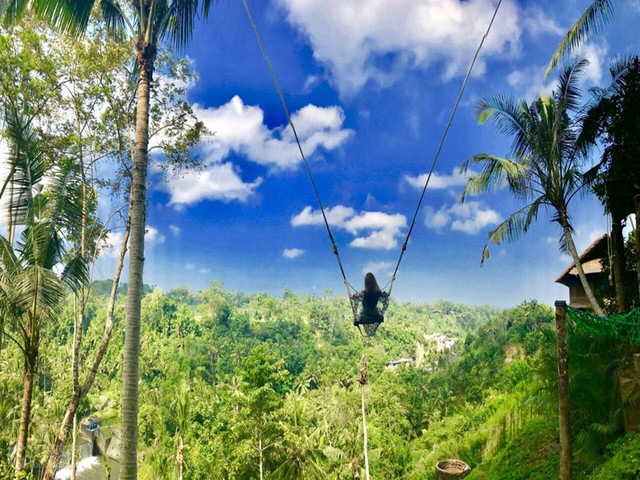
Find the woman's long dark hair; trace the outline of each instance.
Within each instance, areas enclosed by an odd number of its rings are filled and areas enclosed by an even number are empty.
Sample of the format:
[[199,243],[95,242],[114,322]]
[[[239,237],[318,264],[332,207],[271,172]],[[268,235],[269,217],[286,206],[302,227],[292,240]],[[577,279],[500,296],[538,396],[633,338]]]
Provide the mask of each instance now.
[[365,274],[364,283],[364,294],[380,294],[381,290],[379,286],[373,273],[369,272]]

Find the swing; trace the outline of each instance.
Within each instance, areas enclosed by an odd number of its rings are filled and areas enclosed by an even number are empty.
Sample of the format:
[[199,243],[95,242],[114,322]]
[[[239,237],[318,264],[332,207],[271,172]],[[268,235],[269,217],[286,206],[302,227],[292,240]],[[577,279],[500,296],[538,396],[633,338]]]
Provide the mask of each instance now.
[[363,295],[360,293],[353,294],[351,302],[354,320],[354,324],[359,330],[362,336],[367,337],[375,336],[377,329],[384,320],[384,315],[388,307],[389,301],[389,296],[385,291],[380,298],[379,302],[382,307],[377,309],[377,312],[369,313],[365,312],[364,308],[360,309],[363,299]]
[[379,326],[383,322],[393,284],[406,249],[436,164],[474,66],[485,41],[489,34],[501,4],[503,0],[498,0],[496,7],[486,32],[482,38],[468,69],[442,137],[432,163],[405,239],[403,243],[397,263],[388,285],[388,290],[381,296],[380,301],[382,308],[378,309],[379,315],[364,315],[364,310],[359,310],[362,300],[361,296],[353,286],[348,282],[335,241],[330,227],[308,162],[304,153],[295,127],[292,121],[284,96],[276,78],[274,70],[268,57],[257,28],[250,12],[247,0],[242,0],[250,23],[253,29],[263,56],[268,66],[273,81],[281,101],[283,108],[297,144],[300,154],[305,166],[330,239],[332,244],[334,254],[341,272],[353,313],[354,324],[359,330],[362,336],[367,337],[374,336]]

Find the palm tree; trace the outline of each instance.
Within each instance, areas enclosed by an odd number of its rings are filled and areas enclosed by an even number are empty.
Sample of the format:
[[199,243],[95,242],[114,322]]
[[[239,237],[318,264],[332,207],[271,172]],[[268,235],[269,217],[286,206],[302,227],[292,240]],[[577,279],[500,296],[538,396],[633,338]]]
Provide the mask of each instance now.
[[[61,302],[65,295],[65,284],[77,293],[88,277],[86,266],[78,252],[67,252],[65,248],[65,235],[73,225],[81,223],[82,207],[76,200],[79,183],[75,166],[68,160],[62,161],[56,168],[46,189],[41,184],[47,170],[45,157],[38,136],[24,116],[13,110],[9,110],[5,122],[6,126],[5,135],[10,147],[10,168],[13,173],[9,182],[12,194],[10,214],[15,224],[25,227],[15,248],[5,237],[0,236],[0,313],[9,323],[9,331],[4,332],[22,351],[24,362],[22,410],[16,452],[16,474],[23,470],[28,436],[34,378],[38,361],[41,323],[55,319],[59,313]],[[55,271],[61,264],[63,268],[59,275]]]
[[[640,126],[640,119],[637,114],[640,103],[640,59],[637,55],[629,58],[622,58],[613,62],[610,69],[612,82],[609,87],[602,89],[593,89],[594,101],[585,116],[580,141],[593,146],[599,139],[604,145],[602,160],[588,173],[588,177],[596,179],[593,187],[612,217],[613,269],[618,311],[623,312],[628,310],[629,302],[626,296],[624,275],[626,267],[624,239],[622,229],[622,221],[632,212],[636,212],[636,218],[640,218],[640,140],[637,133]],[[640,253],[640,236],[636,229],[635,249]],[[638,284],[640,288],[640,262],[636,266]]]
[[302,395],[293,393],[288,396],[292,403],[292,410],[289,421],[281,423],[283,431],[282,440],[279,445],[283,452],[284,456],[282,463],[272,472],[269,478],[288,479],[309,478],[327,478],[321,466],[321,462],[324,457],[323,449],[324,445],[324,436],[318,426],[308,434],[304,420],[306,407]]
[[545,74],[545,79],[548,78],[552,70],[559,64],[562,59],[568,55],[584,42],[600,32],[605,25],[610,21],[614,13],[614,0],[594,0],[585,11],[582,15],[570,29],[562,40],[552,58]]
[[127,218],[124,234],[119,255],[117,262],[107,307],[106,320],[102,336],[89,371],[88,371],[82,384],[71,397],[51,450],[44,474],[43,480],[53,480],[74,418],[81,402],[86,396],[93,385],[103,358],[106,353],[114,326],[114,315],[117,292],[127,250],[130,226],[130,218]]
[[212,0],[142,0],[138,2],[127,2],[116,0],[83,0],[13,0],[9,2],[2,2],[3,7],[0,11],[7,20],[14,22],[30,4],[35,13],[47,19],[60,30],[80,35],[86,30],[94,4],[98,4],[105,23],[114,34],[129,36],[135,49],[134,61],[138,77],[134,151],[132,162],[130,213],[131,220],[128,289],[126,307],[125,340],[123,359],[123,378],[121,415],[123,436],[120,478],[125,479],[137,479],[137,430],[141,303],[143,280],[146,187],[149,129],[150,94],[158,44],[166,39],[180,48],[185,47],[191,37],[195,21],[200,10],[206,18]]
[[498,94],[481,100],[477,107],[478,120],[481,124],[493,119],[499,133],[513,137],[513,145],[505,158],[485,153],[476,155],[463,163],[462,170],[466,171],[470,164],[483,167],[481,173],[472,176],[465,187],[462,199],[467,195],[475,195],[506,185],[512,194],[527,204],[489,233],[489,240],[483,251],[482,263],[489,257],[489,244],[515,240],[529,229],[533,221],[537,219],[540,208],[544,206],[553,212],[552,220],[562,228],[561,248],[572,256],[581,282],[592,307],[598,315],[604,315],[587,280],[573,238],[573,228],[568,210],[569,203],[585,186],[580,168],[586,154],[585,150],[578,147],[579,121],[575,118],[580,96],[578,82],[588,62],[583,59],[565,68],[560,78],[558,90],[551,97],[542,94],[530,107],[524,99],[518,100]]

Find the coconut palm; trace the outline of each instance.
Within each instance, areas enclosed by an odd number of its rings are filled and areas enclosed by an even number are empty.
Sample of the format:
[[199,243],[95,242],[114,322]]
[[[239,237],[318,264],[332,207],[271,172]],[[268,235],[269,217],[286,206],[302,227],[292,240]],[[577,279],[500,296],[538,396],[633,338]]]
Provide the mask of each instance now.
[[511,193],[527,204],[489,233],[489,240],[483,251],[482,263],[489,257],[489,244],[515,240],[527,231],[538,216],[541,207],[549,208],[553,212],[552,220],[562,228],[561,248],[572,256],[582,285],[595,312],[599,315],[604,315],[586,278],[573,238],[573,228],[568,209],[571,200],[582,191],[584,184],[581,166],[587,151],[578,147],[579,122],[576,116],[580,94],[578,83],[588,62],[583,59],[565,68],[559,80],[558,91],[549,96],[543,94],[529,106],[524,99],[517,100],[499,94],[482,99],[477,106],[477,117],[480,124],[493,120],[499,133],[513,137],[513,144],[508,154],[504,157],[484,153],[476,155],[463,163],[462,169],[466,172],[470,164],[482,167],[482,172],[470,177],[463,193],[463,202],[466,195],[475,195],[506,185]]
[[10,109],[5,120],[5,135],[10,147],[9,162],[12,173],[9,183],[11,214],[15,224],[24,227],[20,240],[15,246],[4,237],[0,235],[0,313],[8,324],[5,333],[21,350],[24,361],[22,407],[15,462],[17,474],[23,469],[28,436],[34,378],[38,361],[38,352],[40,344],[40,329],[43,322],[54,320],[59,313],[61,302],[65,295],[65,284],[76,292],[87,280],[87,269],[79,254],[66,251],[65,235],[72,225],[79,225],[82,217],[82,206],[77,202],[79,185],[77,170],[70,160],[61,161],[53,172],[49,172],[47,186],[42,186],[47,164],[38,136],[25,117]]
[[594,0],[570,29],[562,40],[552,58],[545,74],[547,79],[551,72],[561,61],[565,57],[587,40],[591,38],[599,32],[612,19],[614,12],[614,0]]
[[86,30],[93,7],[97,4],[105,23],[114,34],[129,36],[134,46],[134,60],[137,73],[137,96],[134,151],[132,162],[130,213],[131,222],[129,252],[129,269],[123,362],[122,417],[122,453],[120,478],[125,479],[137,479],[137,430],[141,300],[142,296],[144,251],[146,184],[148,152],[150,102],[150,94],[158,44],[164,40],[170,41],[179,48],[184,47],[191,38],[196,17],[200,11],[207,16],[212,0],[142,0],[138,2],[125,2],[121,0],[84,0],[13,0],[2,2],[0,10],[6,20],[15,22],[29,5],[36,14],[47,19],[60,30],[75,34],[81,34]]
[[282,422],[283,435],[278,447],[282,450],[283,461],[269,477],[285,480],[303,478],[310,479],[327,477],[321,466],[321,462],[324,457],[324,436],[318,427],[308,432],[304,421],[306,407],[302,397],[294,393],[289,396],[292,410],[288,422]]
[[[623,312],[628,310],[629,302],[625,288],[629,282],[624,277],[626,265],[624,239],[622,229],[622,222],[630,213],[636,213],[636,217],[640,217],[640,140],[637,133],[640,126],[640,118],[637,114],[640,103],[640,59],[637,55],[629,58],[620,58],[613,62],[610,69],[612,83],[605,89],[593,88],[593,102],[585,116],[580,141],[591,146],[600,140],[604,147],[601,161],[588,172],[588,178],[594,180],[593,188],[612,218],[612,244],[613,250],[612,261],[618,309]],[[636,249],[640,251],[640,237],[636,234]],[[637,278],[640,279],[640,264],[637,264]]]

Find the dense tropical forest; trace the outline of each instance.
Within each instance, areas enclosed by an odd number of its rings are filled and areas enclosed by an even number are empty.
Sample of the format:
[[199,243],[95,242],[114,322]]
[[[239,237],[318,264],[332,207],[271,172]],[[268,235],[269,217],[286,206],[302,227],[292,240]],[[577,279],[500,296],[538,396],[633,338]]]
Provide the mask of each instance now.
[[[508,191],[522,205],[490,232],[481,261],[490,261],[489,246],[519,239],[544,215],[557,226],[560,251],[571,257],[572,291],[584,294],[583,311],[529,301],[510,309],[456,304],[442,299],[427,303],[390,301],[376,336],[364,337],[353,325],[352,299],[329,292],[301,295],[287,287],[280,295],[231,291],[218,281],[199,291],[180,286],[166,291],[143,282],[145,240],[152,232],[146,221],[148,171],[167,180],[201,168],[197,146],[214,137],[187,101],[187,86],[198,77],[189,58],[179,53],[191,38],[196,19],[205,20],[217,2],[176,0],[115,1],[19,0],[0,3],[0,95],[2,147],[6,152],[0,189],[0,478],[60,480],[70,478],[175,479],[325,478],[436,479],[436,463],[453,457],[467,463],[470,479],[640,479],[640,356],[640,294],[640,62],[636,54],[616,59],[607,86],[582,92],[580,81],[589,64],[584,58],[567,59],[579,44],[597,34],[615,12],[615,2],[594,1],[560,44],[547,73],[557,79],[552,92],[530,101],[491,91],[477,103],[477,123],[492,123],[498,135],[511,143],[507,152],[479,153],[460,165],[467,178],[461,201],[496,190]],[[607,250],[595,267],[576,248],[572,209],[579,195],[596,196],[611,224],[604,241]],[[98,281],[95,267],[104,256],[114,260],[115,269]]]
[[[182,464],[184,478],[257,478],[261,467],[266,478],[363,478],[364,472],[360,387],[357,381],[361,356],[366,354],[370,380],[366,392],[370,471],[377,478],[433,478],[435,462],[452,456],[464,459],[474,469],[471,478],[492,479],[555,478],[558,471],[556,363],[552,308],[532,302],[502,312],[489,307],[468,307],[439,300],[430,304],[391,304],[387,319],[374,339],[364,340],[349,323],[347,301],[331,294],[301,297],[286,289],[279,297],[225,291],[218,282],[197,293],[180,287],[165,293],[147,286],[142,308],[139,438],[140,478],[175,478]],[[619,351],[613,342],[571,331],[576,446],[576,478],[633,478],[639,466],[628,458],[640,449],[640,436],[623,434],[614,373]],[[28,449],[29,468],[45,462],[70,396],[69,362],[72,345],[73,298],[69,296],[57,321],[48,323],[44,330],[33,403],[33,420]],[[116,305],[113,338],[92,390],[80,404],[79,416],[101,418],[103,430],[118,436],[121,387],[125,285]],[[2,361],[2,450],[9,452],[17,434],[22,386],[18,348],[7,342]],[[86,307],[84,340],[80,358],[90,361],[98,348],[106,320],[111,281],[95,282]],[[393,365],[398,359],[411,359],[412,363]]]

